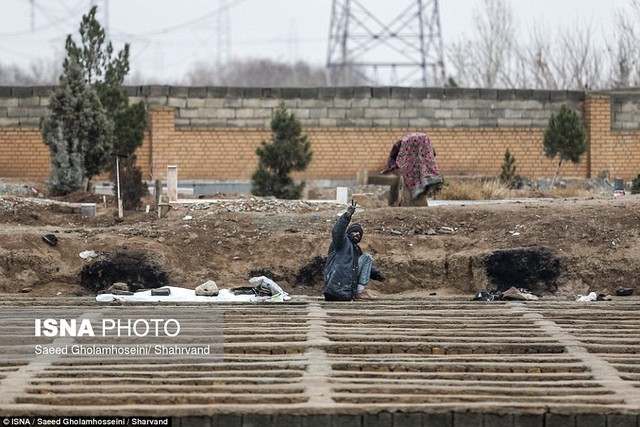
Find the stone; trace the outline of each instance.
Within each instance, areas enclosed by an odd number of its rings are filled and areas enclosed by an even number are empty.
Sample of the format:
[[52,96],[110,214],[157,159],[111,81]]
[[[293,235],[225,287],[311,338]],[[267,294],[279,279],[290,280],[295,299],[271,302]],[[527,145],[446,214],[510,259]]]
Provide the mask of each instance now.
[[108,292],[113,293],[113,291],[123,291],[128,292],[130,291],[129,286],[127,283],[121,282],[115,282],[108,288]]
[[195,288],[195,294],[199,296],[217,296],[219,292],[216,282],[212,280],[209,280]]

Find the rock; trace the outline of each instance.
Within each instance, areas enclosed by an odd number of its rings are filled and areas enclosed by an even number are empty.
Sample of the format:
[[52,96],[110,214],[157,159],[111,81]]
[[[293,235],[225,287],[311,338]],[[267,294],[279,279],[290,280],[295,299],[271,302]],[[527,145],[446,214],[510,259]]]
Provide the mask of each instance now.
[[89,259],[97,257],[97,253],[95,251],[91,250],[87,250],[82,252],[78,255],[83,259]]
[[130,292],[129,286],[127,283],[121,282],[115,282],[109,287],[107,291],[112,294],[114,291],[119,291]]
[[212,280],[209,280],[195,288],[195,294],[199,296],[217,296],[219,292],[216,282]]

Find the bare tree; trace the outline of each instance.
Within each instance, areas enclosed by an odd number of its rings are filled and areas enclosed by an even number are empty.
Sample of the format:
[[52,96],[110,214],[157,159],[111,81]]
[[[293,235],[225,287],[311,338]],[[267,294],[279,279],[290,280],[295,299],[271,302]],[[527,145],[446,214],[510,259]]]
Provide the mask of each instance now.
[[450,66],[449,71],[453,70],[451,79],[459,86],[464,87],[478,86],[473,81],[473,62],[471,56],[472,47],[470,45],[470,40],[466,39],[462,39],[457,42],[452,43],[447,50],[447,55]]
[[288,64],[265,59],[252,59],[254,60],[235,61],[219,66],[215,66],[204,63],[197,64],[187,75],[187,83],[194,85],[218,85],[241,86],[268,86],[291,87],[326,86],[326,77],[324,67],[315,67],[300,61],[293,64]]
[[515,87],[517,80],[522,80],[522,73],[519,79],[513,72],[519,73],[521,68],[514,53],[517,49],[516,34],[513,13],[504,0],[483,0],[483,6],[480,13],[477,9],[474,13],[475,31],[475,38],[464,38],[452,45],[448,52],[449,59],[455,72],[455,78],[458,84],[487,88],[500,87]]
[[561,33],[559,44],[561,54],[555,56],[555,65],[562,88],[578,90],[600,88],[602,83],[601,78],[601,61],[598,49],[594,43],[593,38],[594,33],[591,24],[584,27],[570,28],[565,29]]
[[197,62],[186,74],[186,85],[203,86],[214,86],[220,84],[217,74],[217,70],[216,66],[203,62]]
[[640,30],[637,29],[635,24],[640,18],[640,0],[629,0],[630,12],[623,10],[617,10],[615,16],[615,23],[612,38],[606,41],[606,47],[609,58],[609,85],[613,88],[624,88],[632,86],[636,86],[640,84],[640,65],[637,58],[640,54]]
[[484,20],[481,16],[477,21],[476,27],[480,36],[478,48],[479,48],[477,60],[485,87],[496,87],[506,82],[507,69],[509,68],[509,61],[512,56],[513,50],[516,45],[516,35],[513,15],[511,10],[504,0],[484,0]]
[[34,60],[25,67],[20,67],[16,65],[12,65],[0,64],[0,84],[5,85],[53,85],[57,84],[59,77],[62,73],[62,66],[63,56],[60,52],[53,60]]
[[524,57],[524,61],[527,67],[528,83],[525,87],[536,89],[558,89],[557,77],[554,68],[554,62],[552,46],[549,40],[552,38],[549,36],[550,32],[542,27],[540,23],[536,23],[531,31],[529,39],[531,43],[522,50]]

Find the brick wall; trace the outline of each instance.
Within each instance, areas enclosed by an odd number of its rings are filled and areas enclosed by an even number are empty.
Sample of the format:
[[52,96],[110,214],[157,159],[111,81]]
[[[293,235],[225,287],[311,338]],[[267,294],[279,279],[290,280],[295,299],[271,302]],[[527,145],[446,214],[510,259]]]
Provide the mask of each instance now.
[[[603,95],[593,95],[588,98],[585,110],[585,120],[588,125],[590,146],[589,168],[592,176],[596,177],[603,174],[608,174],[630,180],[636,177],[640,172],[640,132],[629,130],[614,130],[622,128],[628,129],[632,127],[630,121],[626,124],[612,123],[612,112],[615,107],[611,96]],[[640,98],[636,98],[637,103]],[[636,119],[640,119],[639,115]]]
[[[393,142],[405,132],[417,130],[429,133],[438,154],[437,159],[444,175],[498,175],[507,148],[515,156],[518,174],[530,178],[552,177],[557,161],[545,158],[542,143],[543,133],[550,115],[565,103],[581,111],[588,127],[590,150],[578,165],[564,164],[562,171],[564,177],[595,177],[604,172],[629,181],[640,172],[640,133],[632,125],[640,98],[616,93],[587,94],[583,92],[366,87],[331,88],[241,88],[144,86],[127,88],[132,101],[142,100],[149,106],[149,126],[143,145],[137,154],[146,179],[166,177],[166,165],[178,165],[180,180],[249,181],[257,163],[255,149],[270,136],[269,122],[273,111],[281,101],[299,118],[312,144],[314,158],[308,169],[296,177],[310,181],[322,180],[341,181],[354,180],[358,170],[379,171],[384,164]],[[49,154],[41,139],[37,124],[47,113],[49,87],[0,87],[0,177],[48,178]]]

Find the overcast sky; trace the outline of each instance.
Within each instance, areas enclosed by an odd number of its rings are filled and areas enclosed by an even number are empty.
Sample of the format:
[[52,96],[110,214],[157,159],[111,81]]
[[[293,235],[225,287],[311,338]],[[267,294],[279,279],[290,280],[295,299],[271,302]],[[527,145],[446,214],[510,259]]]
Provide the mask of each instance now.
[[[131,72],[159,83],[178,83],[188,69],[198,62],[215,63],[228,57],[219,54],[219,34],[228,40],[228,54],[231,59],[265,58],[288,62],[303,60],[320,67],[326,62],[332,0],[0,0],[0,64],[26,66],[34,61],[51,60],[63,56],[65,35],[72,33],[76,38],[81,16],[87,12],[92,4],[98,4],[100,22],[107,28],[117,50],[126,42],[131,44]],[[534,24],[548,29],[550,37],[562,26],[589,26],[600,36],[614,26],[614,12],[628,7],[629,0],[506,0],[512,10],[522,38]],[[439,0],[443,41],[445,45],[460,39],[465,34],[470,35],[473,13],[481,7],[483,0]],[[357,0],[378,18],[387,22],[416,1],[410,0]],[[224,2],[228,7],[227,18],[221,20],[218,11]],[[228,24],[228,31],[220,26],[220,22]]]

